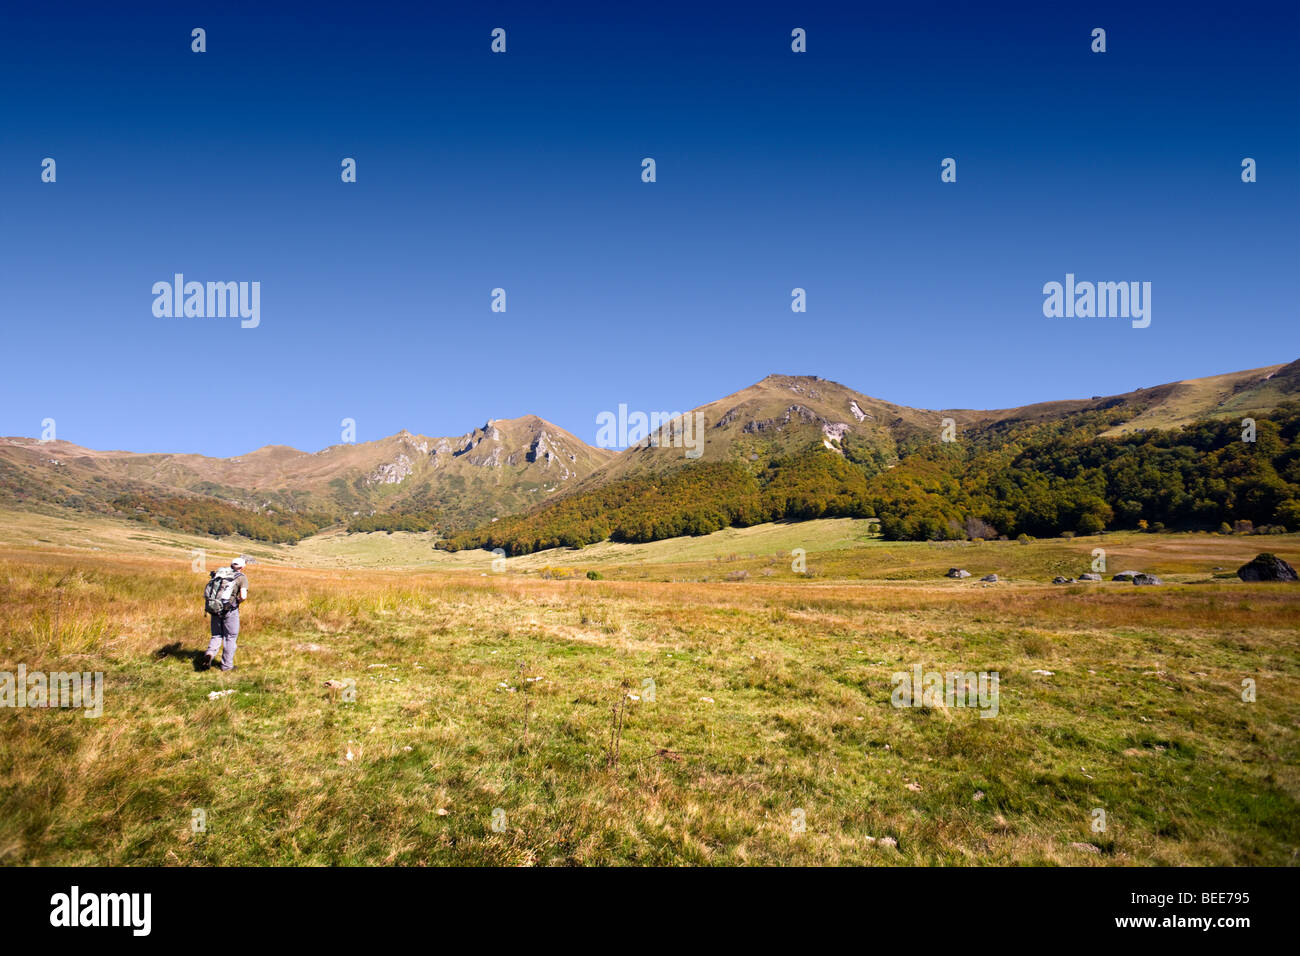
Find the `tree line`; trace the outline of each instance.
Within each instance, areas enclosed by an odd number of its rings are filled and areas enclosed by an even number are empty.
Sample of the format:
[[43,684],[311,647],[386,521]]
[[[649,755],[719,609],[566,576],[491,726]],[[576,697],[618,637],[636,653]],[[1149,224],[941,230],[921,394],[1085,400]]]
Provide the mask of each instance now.
[[354,517],[347,522],[347,532],[352,533],[372,532],[381,531],[391,533],[396,531],[425,532],[436,529],[442,519],[439,512],[434,509],[416,509],[411,511],[397,510]]
[[114,498],[111,503],[113,510],[120,515],[134,520],[150,522],[172,530],[219,536],[238,534],[254,540],[276,543],[295,543],[319,531],[333,523],[334,519],[324,513],[260,512],[212,499],[175,496],[154,496],[141,493],[131,493]]

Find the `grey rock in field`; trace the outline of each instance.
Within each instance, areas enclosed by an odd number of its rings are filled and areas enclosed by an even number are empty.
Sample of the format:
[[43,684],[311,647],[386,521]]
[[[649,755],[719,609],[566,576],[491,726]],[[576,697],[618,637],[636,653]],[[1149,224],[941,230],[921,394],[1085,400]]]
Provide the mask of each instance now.
[[981,582],[985,582],[996,583],[999,579],[997,574],[990,574],[980,578]]
[[1129,570],[1118,572],[1112,577],[1112,581],[1123,581],[1128,582],[1137,576],[1140,572]]
[[947,573],[946,576],[950,578],[967,578],[971,576],[970,572],[963,569],[955,568],[950,568]]
[[1140,572],[1131,579],[1134,585],[1159,585],[1163,583],[1157,576]]
[[1100,574],[1088,572],[1090,573],[1084,573],[1079,576],[1078,580],[1082,582],[1099,582],[1103,580]]
[[1237,570],[1237,576],[1244,581],[1298,581],[1297,573],[1291,565],[1284,560],[1270,553],[1261,553]]
[[1055,584],[1059,584],[1074,583],[1076,579],[1063,577],[1058,575],[1059,576],[1054,577],[1052,583]]

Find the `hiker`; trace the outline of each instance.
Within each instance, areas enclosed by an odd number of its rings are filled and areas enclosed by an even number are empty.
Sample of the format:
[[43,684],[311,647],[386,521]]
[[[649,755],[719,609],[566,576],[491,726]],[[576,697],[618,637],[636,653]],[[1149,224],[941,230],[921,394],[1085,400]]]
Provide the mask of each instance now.
[[235,671],[234,659],[240,623],[239,616],[239,606],[248,596],[248,580],[244,572],[246,562],[241,556],[231,560],[230,566],[210,573],[210,579],[205,590],[205,608],[211,619],[211,639],[203,661],[203,670],[213,666],[220,651],[220,670],[225,671]]

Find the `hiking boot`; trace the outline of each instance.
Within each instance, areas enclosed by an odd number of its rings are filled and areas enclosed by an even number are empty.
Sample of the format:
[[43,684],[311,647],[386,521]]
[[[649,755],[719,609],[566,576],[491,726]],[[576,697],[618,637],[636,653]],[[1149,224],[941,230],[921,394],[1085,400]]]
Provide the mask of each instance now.
[[214,664],[214,658],[208,655],[204,655],[199,665],[200,669],[205,671],[211,668]]

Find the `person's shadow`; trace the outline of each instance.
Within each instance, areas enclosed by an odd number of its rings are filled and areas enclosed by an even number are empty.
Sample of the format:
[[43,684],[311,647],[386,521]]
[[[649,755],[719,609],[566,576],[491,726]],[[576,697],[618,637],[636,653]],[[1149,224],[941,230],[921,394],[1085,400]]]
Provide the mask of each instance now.
[[181,642],[177,641],[159,648],[154,654],[155,659],[160,660],[171,658],[190,661],[194,670],[199,673],[208,669],[205,665],[206,657],[205,651],[197,650],[186,650]]

